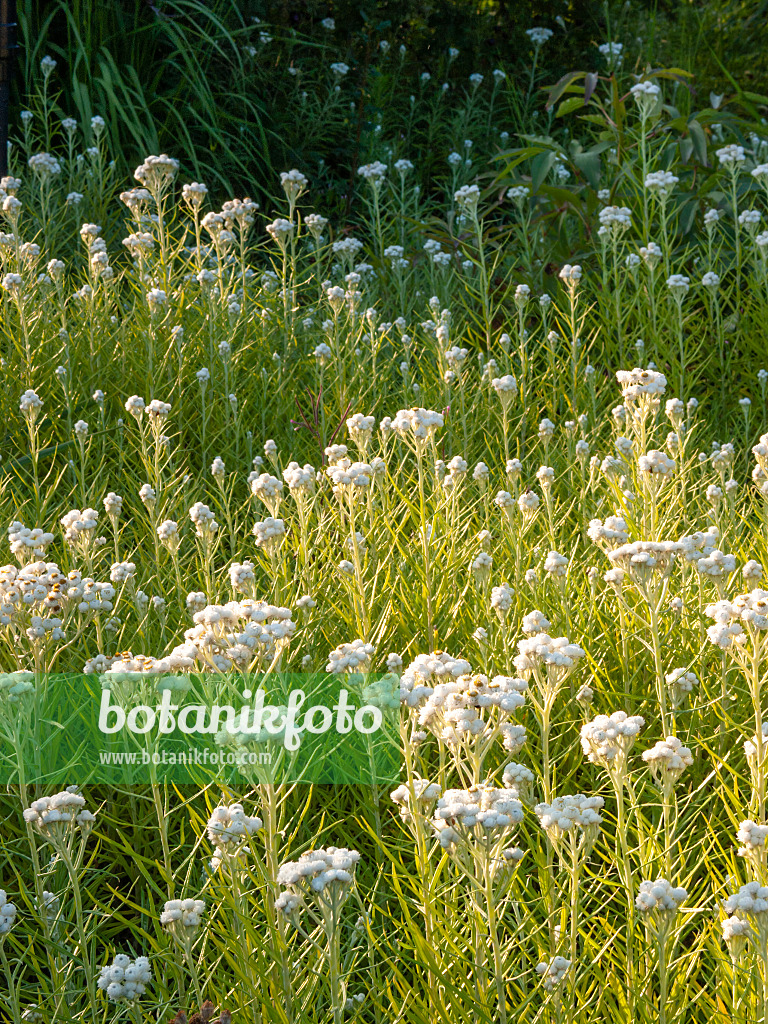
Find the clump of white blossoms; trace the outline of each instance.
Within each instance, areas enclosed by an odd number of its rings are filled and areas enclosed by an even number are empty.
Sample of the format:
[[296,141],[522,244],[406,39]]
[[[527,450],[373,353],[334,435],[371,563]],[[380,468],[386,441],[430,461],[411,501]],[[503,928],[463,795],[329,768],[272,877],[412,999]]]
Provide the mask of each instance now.
[[714,624],[706,629],[710,642],[732,654],[738,661],[750,657],[749,645],[758,653],[763,649],[768,639],[768,591],[756,588],[750,592],[739,595],[732,600],[721,600],[705,607],[705,614],[714,620]]
[[373,432],[375,425],[375,417],[356,413],[346,421],[346,425],[352,440],[364,454],[372,438]]
[[729,953],[733,961],[737,962],[745,953],[749,940],[752,935],[752,929],[749,923],[734,915],[721,921],[723,939],[728,947]]
[[467,674],[446,682],[437,683],[422,705],[417,723],[431,732],[454,753],[460,771],[471,771],[474,783],[478,783],[484,760],[497,738],[501,738],[508,750],[511,745],[516,749],[519,738],[519,727],[510,726],[508,718],[524,704],[527,685],[524,680],[498,675],[489,680],[487,676]]
[[617,711],[610,715],[599,715],[590,722],[585,723],[581,729],[581,743],[583,751],[590,762],[601,765],[618,778],[623,778],[626,772],[628,754],[645,723],[641,716],[629,716],[623,711]]
[[296,627],[291,617],[291,610],[249,598],[224,605],[208,605],[193,613],[195,626],[184,633],[184,642],[173,649],[167,657],[159,660],[156,670],[162,672],[185,670],[199,666],[208,671],[225,672],[235,668],[242,670],[253,669],[260,665],[267,666],[276,659],[289,643]]
[[518,654],[514,659],[515,670],[528,681],[532,677],[536,682],[543,704],[550,707],[565,681],[585,656],[584,650],[564,637],[554,638],[542,632],[523,639],[518,642]]
[[698,678],[694,672],[685,668],[677,668],[666,674],[665,679],[668,687],[673,708],[679,708],[687,695],[691,693],[693,689],[698,683]]
[[141,956],[133,960],[127,954],[116,954],[112,964],[102,967],[97,983],[99,989],[105,992],[110,1001],[132,1003],[137,1000],[145,993],[147,985],[152,982],[152,972],[148,957]]
[[763,876],[768,862],[768,849],[765,844],[768,839],[768,826],[757,823],[751,820],[745,820],[740,823],[736,836],[739,846],[737,853],[749,861],[758,878]]
[[560,987],[565,979],[572,965],[572,961],[560,955],[557,955],[551,958],[549,962],[541,962],[536,967],[536,972],[540,975],[543,987],[547,992],[551,993]]
[[648,766],[655,781],[664,794],[670,796],[674,786],[686,768],[693,764],[693,756],[689,748],[685,747],[676,736],[668,736],[664,740],[660,740],[651,748],[643,752],[642,757]]
[[254,473],[250,483],[252,494],[261,501],[267,508],[271,517],[276,517],[278,512],[283,490],[283,482],[270,474],[266,473],[258,474]]
[[731,895],[723,901],[723,908],[727,914],[732,915],[738,920],[748,922],[752,927],[750,938],[755,939],[761,956],[765,958],[768,953],[768,887],[761,886],[759,882],[753,881],[740,887],[737,893]]
[[503,411],[506,411],[518,392],[518,387],[516,379],[510,373],[499,378],[493,378],[491,382],[492,387],[500,399]]
[[371,668],[371,658],[374,652],[375,646],[360,639],[356,639],[350,643],[341,644],[329,654],[326,672],[334,674],[362,672],[369,672]]
[[456,678],[471,673],[471,666],[466,660],[454,657],[446,652],[437,651],[432,654],[418,655],[402,674],[400,680],[400,704],[410,708],[418,708],[429,696],[437,683]]
[[16,905],[9,901],[5,890],[0,890],[0,942],[4,936],[8,934],[16,921],[17,913],[17,909]]
[[13,521],[8,528],[8,540],[11,551],[17,558],[22,566],[31,558],[40,558],[44,556],[47,548],[54,540],[54,534],[44,531],[37,527],[30,529],[18,521]]
[[688,898],[688,892],[683,887],[674,887],[665,878],[660,878],[655,881],[644,880],[640,884],[635,902],[637,909],[659,938],[664,938],[672,924],[681,904]]
[[443,427],[444,419],[442,414],[422,408],[399,410],[392,421],[392,429],[415,446],[417,453],[422,453],[425,447],[434,437],[437,430]]
[[32,802],[23,813],[24,820],[39,832],[43,837],[54,845],[64,844],[78,829],[84,837],[89,834],[95,821],[95,815],[85,807],[86,800],[78,791],[77,787],[71,787],[50,797],[42,797]]
[[283,519],[271,517],[255,524],[252,531],[256,538],[256,543],[258,547],[263,549],[270,557],[274,557],[278,552],[285,536],[285,524]]
[[410,784],[403,783],[390,793],[390,798],[399,809],[400,818],[407,823],[414,819],[413,809],[414,805],[418,808],[417,813],[424,817],[430,815],[435,803],[442,796],[442,790],[439,785],[414,775]]
[[185,949],[189,949],[202,923],[202,918],[206,905],[204,900],[188,899],[179,900],[175,899],[166,902],[160,917],[160,922],[176,942]]
[[231,863],[239,858],[247,847],[249,838],[261,830],[264,824],[259,817],[246,815],[242,804],[235,803],[228,805],[221,805],[213,809],[206,826],[207,835],[214,848],[211,866],[213,870],[223,863]]
[[506,834],[522,821],[524,814],[522,804],[511,790],[494,788],[488,785],[476,785],[467,790],[457,789],[446,790],[438,801],[433,818],[434,829],[443,848],[455,853],[457,846],[478,842],[484,844],[494,838],[506,841]]
[[534,809],[553,846],[561,856],[567,839],[569,846],[570,858],[587,857],[597,839],[602,819],[599,813],[605,803],[602,797],[589,797],[583,794],[575,794],[555,798],[549,803],[538,803]]
[[524,805],[529,806],[533,805],[533,790],[535,779],[533,772],[526,766],[515,762],[510,762],[505,766],[502,778],[505,788],[509,789]]
[[624,545],[628,540],[628,529],[626,520],[621,516],[615,515],[607,517],[604,521],[597,519],[590,520],[587,532],[589,538],[607,553],[615,548]]
[[354,880],[355,868],[360,859],[359,852],[345,848],[329,847],[325,849],[311,850],[301,855],[297,861],[283,862],[278,871],[276,884],[285,887],[285,891],[279,895],[275,903],[276,909],[288,916],[296,913],[300,906],[309,902],[320,914],[326,930],[332,932],[337,925],[342,907],[349,896]]

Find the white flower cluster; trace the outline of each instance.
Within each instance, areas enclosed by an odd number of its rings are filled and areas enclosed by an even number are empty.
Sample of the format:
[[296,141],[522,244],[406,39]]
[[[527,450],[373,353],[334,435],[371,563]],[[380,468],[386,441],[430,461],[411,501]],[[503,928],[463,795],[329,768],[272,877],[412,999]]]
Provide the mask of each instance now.
[[17,914],[17,909],[16,905],[10,902],[5,891],[0,889],[0,939],[10,931],[15,922]]
[[665,680],[669,689],[673,707],[679,707],[687,694],[691,693],[693,689],[698,683],[698,678],[694,672],[683,668],[677,668],[666,674]]
[[8,528],[8,538],[11,551],[23,566],[30,556],[37,558],[42,558],[47,548],[54,540],[54,534],[46,532],[39,528],[28,528],[18,521],[13,521]]
[[415,775],[412,781],[413,795],[408,784],[402,784],[390,793],[391,800],[398,806],[400,816],[403,821],[410,821],[413,817],[412,808],[413,796],[422,814],[430,814],[431,806],[442,796],[442,789],[438,784],[432,783]]
[[652,921],[657,931],[664,931],[671,923],[678,911],[680,906],[688,897],[687,891],[681,887],[673,887],[667,879],[660,878],[655,881],[644,880],[640,884],[635,902],[636,907],[641,914]]
[[259,817],[246,815],[242,804],[238,803],[227,805],[220,805],[213,810],[207,823],[206,830],[209,839],[216,849],[215,855],[221,859],[227,855],[235,855],[247,842],[248,838],[261,830],[263,823]]
[[[732,921],[749,922],[754,928],[749,932],[735,924],[727,930],[742,939],[746,937],[756,939],[763,957],[768,953],[768,889],[755,880],[740,887],[737,893],[731,895],[723,901],[723,908],[727,914],[732,915]],[[724,921],[723,932],[727,942],[728,937]],[[744,942],[738,944],[743,948]]]
[[413,441],[419,449],[433,438],[437,430],[443,427],[444,421],[442,414],[418,407],[412,409],[400,410],[392,420],[392,428],[404,438]]
[[583,751],[590,762],[599,764],[611,770],[624,770],[628,753],[645,722],[641,716],[629,716],[623,711],[617,711],[610,715],[599,715],[590,722],[584,724],[581,729],[581,742]]
[[264,520],[255,524],[252,531],[256,538],[256,546],[266,551],[270,556],[276,554],[285,536],[285,520],[269,516]]
[[306,852],[296,861],[283,862],[278,871],[277,884],[286,887],[287,892],[280,894],[275,907],[287,916],[297,911],[300,899],[308,896],[316,902],[324,913],[336,915],[348,896],[354,880],[355,868],[360,859],[359,852],[345,848],[328,847]]
[[187,946],[191,942],[201,925],[206,905],[204,900],[197,900],[189,898],[181,900],[175,899],[166,902],[160,916],[160,922],[168,931],[171,936],[183,946]]
[[502,779],[504,786],[512,792],[524,805],[531,805],[533,801],[533,788],[535,780],[534,774],[527,766],[510,761],[504,768]]
[[536,967],[536,972],[540,975],[544,989],[548,992],[552,992],[562,984],[572,965],[570,960],[560,955],[556,955],[550,959],[549,963],[543,962],[539,963]]
[[669,541],[636,541],[621,546],[608,552],[608,558],[612,563],[629,571],[631,577],[643,582],[654,569],[663,576],[670,572],[676,555],[684,551],[681,542]]
[[575,794],[554,798],[550,804],[544,803],[538,804],[533,808],[554,846],[558,847],[564,838],[569,835],[574,838],[581,832],[580,840],[583,850],[588,853],[596,841],[603,818],[598,813],[605,803],[601,797],[590,797],[583,794]]
[[523,820],[523,806],[513,791],[479,784],[467,790],[449,789],[439,798],[433,818],[433,824],[442,848],[449,849],[461,842],[473,837],[480,839],[492,835],[496,836],[506,832]]
[[517,672],[526,679],[533,675],[543,687],[553,689],[558,688],[576,667],[579,661],[585,657],[585,651],[577,645],[572,643],[565,637],[554,638],[542,632],[518,641],[519,654],[514,658],[514,665]]
[[498,731],[504,732],[504,721],[489,721],[481,715],[484,710],[496,709],[496,716],[502,719],[514,712],[524,704],[524,695],[528,684],[523,680],[499,675],[490,680],[484,675],[461,675],[458,679],[436,684],[422,706],[418,718],[419,725],[426,727],[438,738],[453,748],[464,742],[480,737],[493,736]]
[[706,607],[705,614],[714,620],[714,624],[707,628],[707,634],[710,641],[717,646],[725,650],[743,645],[747,639],[747,633],[754,635],[768,629],[768,591],[756,588],[750,592],[739,595],[732,600],[721,600]]
[[223,606],[209,605],[193,614],[194,627],[184,633],[185,642],[175,647],[167,657],[155,662],[154,671],[158,673],[190,669],[197,666],[220,672],[226,672],[233,668],[246,670],[264,662],[269,662],[288,644],[296,628],[290,609],[247,598],[239,602],[231,602]]
[[85,806],[85,798],[77,791],[77,787],[71,787],[50,797],[42,797],[32,802],[23,813],[24,820],[40,832],[44,837],[52,842],[61,842],[79,828],[84,836],[89,833],[95,821],[95,816]]
[[408,667],[402,675],[400,681],[400,700],[402,705],[411,708],[419,707],[430,695],[435,684],[471,673],[471,665],[463,659],[455,658],[446,652],[437,651],[432,654],[419,655]]
[[628,529],[626,521],[622,516],[608,516],[604,521],[595,518],[589,522],[587,533],[589,538],[605,551],[609,551],[628,542]]
[[649,398],[659,398],[664,394],[667,383],[666,377],[658,371],[650,369],[635,368],[631,370],[621,370],[616,373],[617,379],[622,388],[622,395],[625,402],[636,401]]
[[371,667],[371,658],[375,650],[374,645],[367,643],[360,639],[356,639],[350,643],[345,643],[330,652],[326,672],[334,674],[357,672],[369,672]]
[[133,960],[126,954],[117,954],[114,959],[112,965],[105,965],[101,970],[97,983],[99,989],[105,991],[110,1001],[132,1003],[145,993],[147,985],[152,982],[152,972],[148,957],[141,956]]
[[681,776],[685,769],[693,764],[693,756],[690,749],[684,746],[678,737],[669,736],[659,741],[651,748],[643,752],[642,758],[648,765],[654,779],[661,789],[668,792]]

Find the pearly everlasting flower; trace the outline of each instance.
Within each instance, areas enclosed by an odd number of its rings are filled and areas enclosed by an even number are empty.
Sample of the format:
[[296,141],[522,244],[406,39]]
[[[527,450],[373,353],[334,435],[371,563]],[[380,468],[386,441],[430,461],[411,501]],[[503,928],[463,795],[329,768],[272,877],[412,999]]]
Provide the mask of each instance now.
[[639,716],[628,716],[624,711],[617,711],[610,715],[599,715],[591,721],[584,724],[581,729],[581,740],[582,750],[590,762],[601,765],[621,778],[626,770],[628,754],[637,736],[645,724],[645,720]]
[[180,900],[174,899],[166,902],[160,916],[160,922],[174,939],[183,947],[189,947],[202,923],[202,918],[206,905],[204,900],[186,899]]
[[553,36],[553,32],[551,29],[544,27],[534,27],[526,30],[526,34],[534,46],[538,48],[544,44]]
[[601,797],[589,797],[581,794],[556,797],[550,804],[542,803],[535,806],[534,810],[540,822],[556,849],[560,849],[564,840],[568,837],[572,844],[577,844],[585,857],[589,854],[597,838],[602,820],[599,812],[605,803]]
[[731,144],[716,150],[716,154],[721,166],[734,170],[736,170],[745,162],[745,150],[741,145]]
[[349,896],[354,880],[355,869],[361,855],[356,851],[332,846],[325,849],[309,850],[296,861],[283,862],[278,871],[276,883],[287,890],[279,896],[275,906],[283,915],[298,912],[303,900],[311,900],[320,912],[327,930],[334,929],[337,924],[339,912]]
[[689,748],[685,747],[677,737],[669,736],[664,740],[660,740],[651,748],[643,752],[642,757],[648,766],[657,785],[666,793],[671,793],[675,784],[686,768],[693,764],[693,757]]
[[85,807],[85,798],[78,792],[77,787],[71,787],[50,797],[42,797],[32,802],[23,813],[24,821],[31,825],[46,839],[54,844],[62,843],[78,829],[86,836],[91,830],[96,817]]
[[283,520],[272,517],[267,517],[265,521],[255,523],[252,531],[256,538],[256,543],[258,547],[263,549],[271,556],[277,553],[282,543],[285,536],[285,525]]
[[374,652],[374,646],[359,639],[357,639],[349,643],[344,643],[334,650],[330,652],[326,672],[336,674],[361,671],[369,672],[371,668],[371,658]]
[[10,902],[5,891],[0,889],[0,942],[2,942],[4,936],[8,934],[14,925],[17,915],[17,909],[16,905]]
[[678,708],[682,703],[686,695],[692,692],[693,688],[698,684],[698,678],[694,672],[683,668],[678,668],[665,675],[665,680],[669,689],[673,708]]
[[145,957],[141,956],[133,960],[125,954],[116,954],[112,964],[102,967],[97,983],[99,990],[104,991],[111,1002],[123,1002],[131,1004],[141,997],[152,980],[152,972],[149,960]]
[[262,829],[263,823],[259,817],[246,815],[242,804],[234,803],[229,805],[220,805],[213,810],[206,825],[206,832],[209,840],[214,847],[214,855],[212,867],[216,867],[228,857],[240,857],[250,838]]
[[503,839],[523,818],[523,806],[514,793],[508,789],[498,789],[488,785],[478,785],[466,790],[448,788],[438,800],[433,819],[433,825],[441,846],[451,852],[457,852],[456,847],[482,842],[487,843],[493,839]]
[[421,408],[399,410],[392,422],[392,428],[404,438],[413,441],[419,451],[425,444],[433,438],[437,430],[443,427],[444,421],[443,416],[439,413]]
[[675,917],[681,904],[688,898],[688,892],[683,887],[673,887],[666,879],[660,878],[655,881],[642,881],[638,889],[635,904],[641,915],[648,921],[655,932],[661,936],[665,936]]
[[551,958],[549,962],[541,962],[536,967],[536,972],[540,975],[543,987],[546,991],[550,993],[558,989],[563,983],[573,963],[563,956],[557,955]]

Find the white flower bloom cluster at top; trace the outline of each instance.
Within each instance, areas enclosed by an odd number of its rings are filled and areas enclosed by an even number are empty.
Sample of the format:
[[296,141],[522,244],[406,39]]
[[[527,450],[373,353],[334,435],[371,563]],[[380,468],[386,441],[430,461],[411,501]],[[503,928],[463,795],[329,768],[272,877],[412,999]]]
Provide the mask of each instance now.
[[17,909],[16,905],[9,901],[5,890],[0,890],[0,939],[10,931],[14,924],[17,916]]
[[89,833],[95,821],[95,815],[85,807],[85,799],[78,791],[76,786],[48,797],[42,797],[32,802],[23,813],[24,820],[34,828],[45,838],[54,843],[62,842],[78,829],[85,835]]
[[584,850],[588,852],[595,843],[603,819],[599,813],[604,804],[603,798],[595,796],[590,797],[583,794],[574,794],[554,798],[551,803],[541,803],[536,805],[534,810],[554,846],[558,848],[565,837],[571,836],[575,839],[578,834]]
[[693,756],[691,750],[683,745],[681,740],[675,736],[669,736],[664,739],[657,741],[653,747],[643,752],[642,757],[648,766],[655,781],[663,791],[669,793],[686,768],[693,764]]
[[431,694],[434,686],[441,682],[457,678],[471,673],[471,666],[467,661],[453,657],[446,652],[437,651],[432,654],[418,655],[402,674],[400,680],[400,703],[409,708],[419,708]]
[[419,407],[418,408],[399,410],[391,422],[392,428],[405,439],[413,441],[417,445],[417,450],[433,438],[437,430],[443,427],[444,421],[442,414]]
[[214,847],[211,869],[215,871],[222,863],[227,863],[230,858],[238,859],[242,857],[248,846],[249,838],[261,830],[263,826],[262,820],[256,816],[250,816],[245,813],[242,803],[235,803],[228,805],[220,805],[213,810],[206,825],[207,836]]
[[371,658],[375,649],[372,644],[357,639],[349,643],[345,643],[330,652],[326,669],[328,673],[336,674],[356,672],[369,672],[371,668]]
[[331,847],[312,850],[301,855],[297,861],[284,862],[278,870],[277,884],[286,888],[275,900],[275,909],[289,918],[296,917],[304,899],[311,899],[322,912],[326,926],[335,926],[338,915],[353,885],[355,868],[360,859],[360,853],[352,849]]
[[586,652],[579,646],[570,642],[566,637],[554,637],[542,632],[520,640],[517,645],[519,653],[514,659],[514,665],[517,672],[525,678],[534,677],[541,686],[558,689],[575,668]]
[[640,716],[629,716],[623,711],[617,711],[610,715],[599,715],[590,722],[584,724],[581,729],[581,742],[583,751],[590,762],[599,764],[611,770],[622,770],[626,763],[626,758],[637,736],[645,724],[645,720]]
[[105,965],[101,970],[97,983],[99,989],[105,992],[110,1001],[132,1003],[145,993],[147,986],[152,982],[152,971],[148,958],[142,955],[133,960],[126,954],[117,954],[114,959],[112,965]]
[[479,785],[467,790],[457,789],[447,789],[438,800],[433,819],[434,829],[443,848],[450,849],[460,843],[489,836],[502,836],[523,820],[523,806],[513,791],[485,785]]
[[160,922],[172,937],[184,947],[188,946],[194,938],[201,925],[206,906],[205,900],[189,898],[185,899],[174,899],[166,902],[160,916]]
[[390,793],[390,797],[393,803],[398,806],[401,819],[406,822],[413,821],[412,804],[414,797],[422,815],[429,814],[434,804],[442,795],[442,789],[438,784],[430,782],[415,775],[412,781],[413,795],[407,783],[403,783]]
[[170,673],[194,670],[225,672],[233,670],[248,671],[270,663],[288,644],[296,629],[290,609],[248,598],[223,605],[206,605],[193,613],[194,626],[184,633],[184,643],[174,647],[168,655],[162,658],[140,655],[124,654],[111,658],[100,655],[87,661],[84,670],[87,674],[95,672],[102,673],[109,679],[137,676],[165,676]]
[[[418,724],[425,727],[451,748],[478,738],[492,737],[499,733],[503,736],[505,731],[505,718],[523,706],[527,684],[524,680],[499,675],[490,680],[485,675],[463,675],[454,680],[437,683],[421,707],[418,718]],[[492,713],[488,718],[483,716],[484,711]]]
[[557,989],[564,981],[572,965],[572,961],[560,955],[557,955],[551,958],[549,962],[541,962],[536,967],[536,972],[540,975],[544,989],[550,993]]
[[732,917],[722,923],[724,938],[729,945],[732,955],[742,953],[748,941],[754,941],[760,954],[764,957],[768,954],[768,887],[763,886],[757,881],[752,881],[740,887],[737,892],[727,897],[723,902],[723,910]]
[[757,588],[748,593],[742,594],[730,600],[720,600],[705,607],[705,614],[715,622],[706,629],[710,642],[724,650],[735,650],[747,644],[749,637],[768,630],[768,592]]
[[682,887],[673,887],[667,879],[660,878],[655,881],[644,880],[640,884],[635,902],[637,909],[643,916],[654,919],[657,928],[667,928],[677,913],[681,904],[687,899],[689,893]]

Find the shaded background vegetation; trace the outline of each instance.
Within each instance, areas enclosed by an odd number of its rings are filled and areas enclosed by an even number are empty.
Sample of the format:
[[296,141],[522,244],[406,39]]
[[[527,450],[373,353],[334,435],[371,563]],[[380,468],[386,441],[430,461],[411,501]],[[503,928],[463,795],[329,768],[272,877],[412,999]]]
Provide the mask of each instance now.
[[[496,66],[507,70],[511,95],[523,88],[532,49],[524,31],[536,24],[558,29],[543,55],[545,81],[553,80],[574,66],[600,63],[596,45],[606,38],[606,13],[596,0],[557,0],[543,5],[525,0],[473,3],[456,0],[389,0],[383,3],[316,0],[284,0],[276,3],[241,0],[114,0],[108,4],[93,4],[91,0],[20,0],[21,63],[16,82],[16,111],[40,77],[39,59],[48,52],[59,61],[60,112],[87,124],[93,113],[101,113],[109,122],[114,151],[122,153],[129,168],[150,151],[167,150],[183,160],[187,170],[228,195],[273,191],[276,172],[292,165],[314,167],[321,159],[344,175],[350,171],[362,142],[384,112],[394,125],[407,116],[411,94],[419,91],[419,75],[431,72],[435,93],[444,79],[463,91],[472,72],[491,73]],[[352,69],[344,93],[357,104],[319,120],[308,117],[301,107],[302,79],[330,78],[329,64],[344,59]],[[447,47],[458,46],[461,56],[447,68]],[[320,22],[332,15],[336,30],[329,33]],[[387,55],[380,51],[382,39],[391,45]],[[555,18],[562,17],[566,32],[556,26]],[[301,75],[293,76],[289,68],[301,66]],[[265,31],[272,38],[266,45],[260,38]]]

